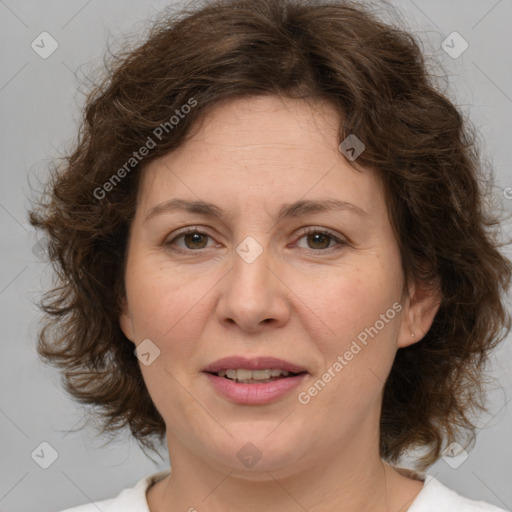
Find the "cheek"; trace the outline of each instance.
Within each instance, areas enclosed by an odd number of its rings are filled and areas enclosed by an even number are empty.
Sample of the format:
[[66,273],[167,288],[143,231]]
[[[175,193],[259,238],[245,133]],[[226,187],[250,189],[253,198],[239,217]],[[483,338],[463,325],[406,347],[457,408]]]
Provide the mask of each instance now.
[[132,265],[127,267],[126,286],[130,311],[133,319],[136,341],[148,338],[156,344],[162,353],[172,352],[175,357],[181,353],[185,356],[193,347],[191,340],[197,339],[201,324],[197,319],[199,315],[204,315],[204,305],[202,300],[208,287],[207,279],[185,276],[174,269],[161,268],[158,262],[152,262],[150,257],[137,263],[135,259]]
[[172,269],[164,269],[160,263],[149,258],[137,260],[134,257],[132,265],[127,267],[126,280],[126,289],[137,343],[149,338],[159,349],[159,356],[149,365],[139,364],[146,385],[154,403],[162,416],[166,419],[173,417],[173,411],[181,411],[182,420],[174,419],[173,424],[182,425],[182,429],[186,430],[187,424],[193,416],[199,414],[187,393],[181,393],[182,387],[193,370],[190,364],[197,349],[197,342],[200,338],[204,323],[199,317],[205,316],[205,306],[201,299],[205,293],[205,280],[186,277]]
[[315,348],[321,355],[321,365],[318,371],[313,387],[305,391],[317,401],[317,406],[328,408],[339,421],[343,421],[343,415],[350,411],[355,416],[369,409],[380,394],[394,359],[396,351],[396,341],[399,331],[401,306],[400,302],[402,285],[400,267],[391,261],[386,265],[380,265],[381,258],[374,258],[371,264],[356,266],[347,266],[334,273],[329,280],[324,279],[322,287],[313,287],[311,282],[296,283],[307,308],[303,308],[301,316],[308,319],[309,336],[314,342]]
[[[316,330],[316,340],[322,340],[335,351],[340,350],[348,343],[377,322],[377,328],[385,335],[395,330],[397,317],[397,306],[392,306],[401,299],[401,274],[399,268],[393,268],[392,264],[385,267],[380,265],[378,259],[375,265],[347,266],[335,269],[330,276],[319,279],[318,276],[297,279],[293,286],[294,291],[304,304],[302,317],[307,319],[311,329]],[[385,329],[382,325],[381,315],[385,315]],[[387,316],[387,310],[391,310]]]

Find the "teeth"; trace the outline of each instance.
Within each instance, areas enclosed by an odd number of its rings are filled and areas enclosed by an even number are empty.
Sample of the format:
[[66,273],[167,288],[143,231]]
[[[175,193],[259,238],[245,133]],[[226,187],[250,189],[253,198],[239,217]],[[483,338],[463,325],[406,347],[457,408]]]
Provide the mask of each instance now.
[[240,381],[243,380],[248,380],[253,378],[253,372],[249,370],[242,369],[238,369],[237,371],[236,369],[236,379]]
[[217,372],[220,377],[226,377],[231,380],[236,380],[240,382],[257,381],[263,381],[282,376],[287,377],[291,373],[287,371],[276,369],[255,370],[241,369],[228,369]]
[[231,379],[236,379],[237,377],[237,370],[233,369],[228,369],[228,370],[224,372],[224,375],[218,374],[221,376],[226,376]]
[[255,380],[262,380],[267,379],[271,377],[271,370],[258,370],[250,372],[252,373],[252,378]]

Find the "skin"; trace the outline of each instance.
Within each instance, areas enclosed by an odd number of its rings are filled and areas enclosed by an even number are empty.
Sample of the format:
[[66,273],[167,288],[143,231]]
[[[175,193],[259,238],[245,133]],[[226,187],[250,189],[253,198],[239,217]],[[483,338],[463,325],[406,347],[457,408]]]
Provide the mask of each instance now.
[[[127,294],[120,324],[125,334],[136,345],[149,338],[161,352],[151,365],[140,367],[151,397],[165,421],[172,474],[151,487],[147,494],[150,510],[258,511],[406,511],[422,487],[422,482],[403,476],[379,458],[379,422],[383,387],[397,350],[420,340],[428,330],[437,311],[438,297],[415,282],[405,290],[398,246],[387,211],[384,192],[376,174],[368,170],[355,170],[338,149],[339,116],[327,103],[267,96],[225,101],[213,108],[179,149],[146,165],[129,240],[125,279]],[[232,355],[273,356],[299,364],[309,371],[300,388],[268,405],[238,405],[218,395],[200,370],[217,359]],[[374,324],[396,302],[403,307],[308,404],[299,403],[297,394],[311,387],[364,330]],[[281,206],[301,199],[336,199],[348,202],[365,211],[364,215],[351,210],[318,212],[278,221],[277,213]],[[227,213],[220,219],[180,210],[158,213],[145,222],[150,209],[173,198],[212,202]],[[249,235],[259,243],[263,252],[250,264],[234,250]],[[252,468],[244,467],[236,453],[249,442],[263,455]],[[344,243],[328,238],[309,237],[302,232],[307,226],[330,231]],[[195,225],[203,237],[177,237],[180,228]]]

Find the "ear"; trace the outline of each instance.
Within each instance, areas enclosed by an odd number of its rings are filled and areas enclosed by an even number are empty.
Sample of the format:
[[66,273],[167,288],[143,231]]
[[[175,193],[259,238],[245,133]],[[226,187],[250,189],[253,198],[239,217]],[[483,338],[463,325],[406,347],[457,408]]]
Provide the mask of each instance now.
[[399,336],[397,342],[397,347],[402,348],[411,345],[421,340],[429,330],[439,309],[441,301],[441,293],[438,280],[430,282],[415,282],[409,285],[407,294],[404,301],[404,307]]
[[130,341],[134,342],[134,332],[132,319],[131,314],[129,310],[126,298],[121,298],[121,313],[119,317],[119,324],[122,330],[125,335]]

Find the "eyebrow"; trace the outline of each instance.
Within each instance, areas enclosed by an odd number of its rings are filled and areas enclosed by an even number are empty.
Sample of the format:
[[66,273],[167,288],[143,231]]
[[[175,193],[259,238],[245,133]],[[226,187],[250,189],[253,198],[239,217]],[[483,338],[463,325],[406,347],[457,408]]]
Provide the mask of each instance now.
[[[283,204],[277,216],[277,222],[281,221],[286,218],[290,218],[302,216],[308,214],[335,210],[352,212],[364,217],[369,217],[369,214],[361,208],[349,202],[335,199],[327,199],[323,200],[300,200],[290,204],[288,203]],[[212,203],[201,201],[193,201],[175,198],[158,205],[150,209],[144,220],[144,224],[159,214],[181,210],[191,213],[221,219],[231,216],[223,210]]]

